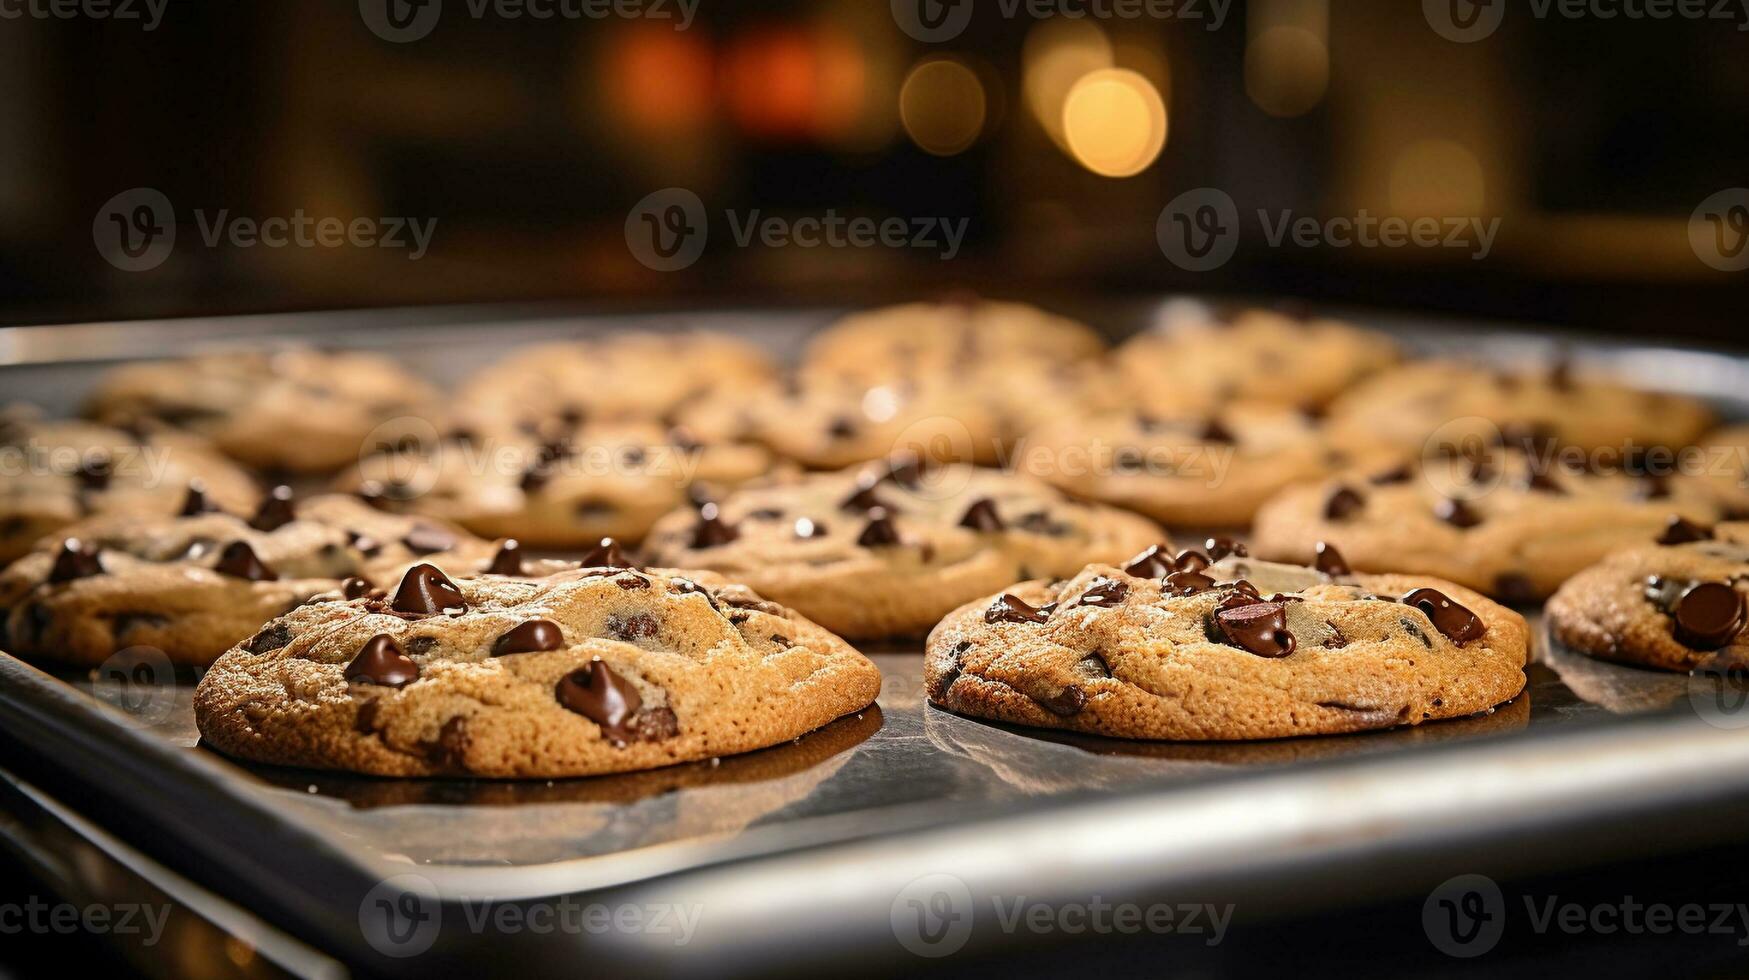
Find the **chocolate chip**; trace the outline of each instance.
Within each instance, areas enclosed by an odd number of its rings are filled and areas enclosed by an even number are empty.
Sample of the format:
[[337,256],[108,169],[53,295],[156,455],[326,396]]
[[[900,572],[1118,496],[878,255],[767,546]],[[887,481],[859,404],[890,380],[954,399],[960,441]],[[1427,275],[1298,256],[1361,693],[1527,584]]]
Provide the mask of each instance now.
[[1132,558],[1122,566],[1124,572],[1135,577],[1150,578],[1163,577],[1174,571],[1175,567],[1169,545],[1159,544],[1150,547]]
[[739,534],[736,528],[721,518],[719,507],[716,503],[706,503],[699,508],[699,519],[694,528],[691,547],[696,549],[713,548],[731,543],[738,539]]
[[410,568],[399,585],[389,607],[394,611],[417,615],[432,615],[451,610],[466,611],[467,603],[460,589],[438,568],[430,564],[419,564]]
[[1182,597],[1188,597],[1214,588],[1216,584],[1214,579],[1198,570],[1192,569],[1185,569],[1167,574],[1162,583],[1162,589],[1165,593]]
[[1114,607],[1121,603],[1128,593],[1130,585],[1120,580],[1102,577],[1095,580],[1074,604],[1080,606]]
[[455,535],[444,529],[423,522],[415,524],[402,540],[404,545],[417,555],[426,555],[447,550],[454,547],[457,543]]
[[670,707],[660,707],[643,711],[634,717],[632,725],[632,735],[635,740],[648,742],[660,741],[675,737],[679,732],[678,718]]
[[525,470],[519,481],[519,489],[525,494],[534,494],[541,490],[550,480],[550,471],[546,465],[541,463],[536,463]]
[[182,504],[178,512],[179,516],[188,517],[217,511],[217,507],[211,502],[206,493],[204,483],[198,480],[191,480],[187,487],[187,491]]
[[1673,515],[1662,533],[1655,542],[1662,545],[1677,545],[1713,539],[1714,535],[1713,529],[1696,523],[1678,515]]
[[623,744],[634,736],[630,723],[642,705],[642,700],[634,687],[600,660],[595,658],[588,666],[562,677],[555,689],[555,698],[564,708],[584,716],[599,726],[606,737]]
[[1535,491],[1563,495],[1567,493],[1566,489],[1547,472],[1539,467],[1532,467],[1527,470],[1524,482],[1524,490]]
[[828,529],[824,523],[817,522],[809,518],[804,517],[796,520],[794,530],[796,537],[805,539],[826,536]]
[[413,655],[423,655],[427,654],[436,648],[440,642],[438,637],[431,635],[420,635],[409,638],[407,646],[408,652]]
[[1204,425],[1199,434],[1199,438],[1202,442],[1225,444],[1236,444],[1238,440],[1234,433],[1223,424],[1218,417],[1211,417]]
[[284,648],[294,638],[291,629],[286,624],[277,622],[268,625],[246,642],[245,649],[251,653],[264,654]]
[[609,618],[606,623],[606,627],[615,638],[628,642],[655,637],[660,629],[654,618],[647,614],[635,614],[630,616]]
[[1714,582],[1701,582],[1688,587],[1676,601],[1671,610],[1675,638],[1686,646],[1701,650],[1714,650],[1729,644],[1742,629],[1745,619],[1745,607],[1742,595],[1731,585]]
[[1076,714],[1083,710],[1087,701],[1087,696],[1080,686],[1069,684],[1056,694],[1035,699],[1040,705],[1053,714],[1066,717]]
[[561,630],[557,624],[547,620],[537,619],[520,624],[501,636],[494,644],[492,655],[496,657],[523,653],[552,651],[560,649],[565,645]]
[[1112,670],[1109,664],[1100,652],[1096,651],[1082,658],[1076,665],[1076,672],[1086,677],[1096,679],[1105,679],[1113,677]]
[[377,481],[363,481],[353,493],[372,508],[381,511],[391,510],[392,502],[388,492],[384,485]]
[[980,498],[969,505],[957,526],[985,533],[994,533],[1003,531],[1006,527],[999,515],[993,500],[989,498]]
[[1352,574],[1352,570],[1342,555],[1335,546],[1327,542],[1319,541],[1315,546],[1315,566],[1318,571],[1333,577],[1344,576]]
[[98,451],[83,460],[78,470],[74,475],[81,488],[88,491],[102,491],[109,487],[113,474],[113,464],[107,452]]
[[249,581],[273,581],[278,579],[277,573],[262,561],[247,542],[240,540],[227,543],[213,569],[219,574]]
[[1455,602],[1439,591],[1428,588],[1421,588],[1404,595],[1400,601],[1423,612],[1439,632],[1460,646],[1483,636],[1487,629],[1486,624],[1469,609]]
[[1522,604],[1534,602],[1539,597],[1534,582],[1525,574],[1518,572],[1505,572],[1496,576],[1493,593],[1507,602]]
[[382,546],[380,542],[366,535],[348,530],[347,535],[348,543],[365,557],[369,558],[374,557],[380,553]]
[[1461,500],[1448,498],[1440,501],[1435,507],[1434,514],[1441,520],[1455,527],[1466,529],[1475,527],[1483,522],[1483,517]]
[[1248,557],[1249,553],[1245,545],[1230,538],[1222,536],[1214,536],[1206,539],[1205,544],[1205,551],[1210,559],[1217,562],[1230,555],[1236,555],[1242,557]]
[[1013,595],[1004,593],[997,598],[985,612],[984,619],[986,623],[1008,622],[1013,623],[1046,623],[1049,618],[1049,612],[1045,609],[1033,607]]
[[1406,483],[1413,478],[1413,469],[1409,464],[1405,463],[1394,468],[1374,475],[1370,478],[1369,482],[1375,485],[1386,485]]
[[698,594],[704,597],[713,610],[718,608],[718,602],[714,595],[706,588],[691,580],[683,578],[672,578],[670,582],[671,592],[678,594]]
[[[761,521],[773,521],[783,519],[787,514],[782,508],[767,507],[754,510],[746,514],[749,519]],[[712,502],[708,499],[693,502],[699,507],[704,503]]]
[[467,729],[467,717],[457,716],[449,719],[442,725],[435,740],[422,743],[427,759],[433,767],[446,772],[469,773],[466,761],[469,740]]
[[523,552],[519,541],[514,538],[506,538],[483,572],[487,574],[510,576],[520,576],[524,573]]
[[100,549],[93,545],[88,545],[77,538],[68,538],[62,543],[48,575],[47,582],[58,584],[103,574],[104,570],[100,555]]
[[858,483],[856,489],[839,504],[840,509],[854,512],[859,511],[866,512],[878,507],[885,507],[884,503],[876,493],[876,483],[863,480]]
[[839,440],[848,440],[856,435],[857,430],[854,420],[847,416],[839,415],[831,419],[826,428],[826,432],[831,438]]
[[345,669],[343,675],[347,681],[397,688],[404,687],[420,678],[419,666],[401,650],[394,638],[387,634],[378,634],[367,641],[358,654]]
[[271,532],[296,519],[292,491],[289,486],[281,485],[273,488],[263,500],[255,514],[249,521],[249,526],[262,532]]
[[1358,493],[1347,486],[1339,486],[1330,494],[1325,503],[1323,511],[1325,519],[1336,521],[1344,521],[1363,511],[1365,507],[1365,499]]
[[906,490],[915,491],[921,489],[927,468],[923,457],[913,452],[897,453],[889,458],[885,477]]
[[584,556],[580,567],[592,569],[598,568],[622,570],[636,567],[625,557],[614,537],[602,538],[598,545]]
[[903,543],[899,531],[884,507],[875,507],[868,511],[869,522],[857,539],[858,545],[868,548],[897,546]]
[[623,590],[628,591],[645,590],[650,588],[651,583],[649,579],[635,573],[630,573],[613,578],[614,584]]
[[1286,604],[1276,602],[1249,602],[1218,609],[1213,617],[1219,629],[1229,642],[1255,655],[1270,658],[1285,657],[1293,653],[1296,647],[1295,636],[1287,629]]

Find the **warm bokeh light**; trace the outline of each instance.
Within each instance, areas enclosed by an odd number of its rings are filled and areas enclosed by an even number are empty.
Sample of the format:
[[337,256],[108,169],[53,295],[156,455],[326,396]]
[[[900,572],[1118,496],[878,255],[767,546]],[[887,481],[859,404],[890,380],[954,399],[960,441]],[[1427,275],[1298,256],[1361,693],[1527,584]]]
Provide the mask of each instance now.
[[1261,31],[1248,42],[1244,65],[1246,89],[1251,100],[1266,113],[1278,117],[1292,117],[1306,114],[1323,100],[1329,82],[1329,52],[1326,42],[1310,30],[1293,26],[1275,26]]
[[972,68],[949,58],[936,58],[919,63],[907,77],[900,91],[899,104],[900,118],[906,132],[919,147],[932,154],[944,156],[960,153],[974,143],[982,131],[987,113],[987,101],[983,86]]
[[1480,215],[1485,202],[1486,190],[1482,165],[1473,152],[1460,143],[1447,139],[1429,139],[1414,143],[1402,150],[1392,162],[1389,185],[1389,201],[1392,211],[1400,215],[1448,217]]
[[651,135],[665,135],[692,132],[708,124],[714,105],[714,56],[709,42],[697,32],[680,32],[649,24],[631,26],[610,49],[602,64],[603,83],[608,96],[607,103],[617,122],[628,129]]
[[1050,19],[1039,22],[1027,34],[1022,53],[1024,95],[1031,113],[1056,143],[1066,148],[1063,127],[1063,109],[1070,91],[1077,82],[1092,72],[1111,67],[1115,61],[1111,44],[1099,26],[1089,20]]
[[1168,122],[1164,103],[1155,87],[1140,73],[1124,69],[1103,69],[1086,75],[1072,87],[1063,108],[1063,127],[1069,152],[1079,163],[1101,176],[1128,177],[1145,170],[1159,155],[1166,142]]
[[831,27],[816,28],[769,28],[750,32],[732,41],[724,60],[722,82],[731,115],[747,134],[768,138],[831,138],[855,126],[867,98],[867,73],[863,54],[854,39]]

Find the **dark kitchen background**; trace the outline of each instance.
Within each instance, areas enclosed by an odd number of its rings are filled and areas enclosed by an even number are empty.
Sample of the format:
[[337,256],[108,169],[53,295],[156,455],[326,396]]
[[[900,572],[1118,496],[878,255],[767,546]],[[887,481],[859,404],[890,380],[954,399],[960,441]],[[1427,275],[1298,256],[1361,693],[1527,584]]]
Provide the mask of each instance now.
[[[964,287],[1019,297],[1150,295],[1177,290],[1283,295],[1735,341],[1743,280],[1698,261],[1688,239],[1689,217],[1708,196],[1749,181],[1749,36],[1732,20],[1540,19],[1514,4],[1492,37],[1459,44],[1434,31],[1422,3],[1393,0],[1231,0],[1218,30],[1212,0],[1195,0],[1182,20],[1004,17],[1003,0],[974,0],[970,25],[948,42],[923,44],[899,29],[887,0],[701,0],[690,28],[677,31],[678,0],[661,3],[669,19],[535,19],[449,0],[427,37],[397,44],[372,33],[356,0],[169,2],[155,30],[136,20],[0,18],[0,321],[26,323],[412,304],[559,300],[606,306],[844,305]],[[1307,216],[1499,217],[1499,240],[1483,262],[1464,249],[1264,248],[1253,218],[1236,259],[1214,273],[1184,273],[1166,261],[1153,237],[1160,209],[1182,191],[1206,185],[1229,192],[1245,215],[1265,207]],[[842,215],[969,218],[967,244],[951,262],[926,249],[734,248],[721,214]],[[194,212],[239,216],[404,217],[438,221],[428,256],[381,248],[205,248]],[[704,258],[682,272],[658,273],[636,262],[623,237],[627,213],[646,193],[673,185],[696,191],[716,222]],[[154,187],[173,202],[181,236],[169,261],[147,272],[121,272],[93,244],[93,217],[116,193]],[[1108,83],[1065,111],[1078,85],[1096,73]]]

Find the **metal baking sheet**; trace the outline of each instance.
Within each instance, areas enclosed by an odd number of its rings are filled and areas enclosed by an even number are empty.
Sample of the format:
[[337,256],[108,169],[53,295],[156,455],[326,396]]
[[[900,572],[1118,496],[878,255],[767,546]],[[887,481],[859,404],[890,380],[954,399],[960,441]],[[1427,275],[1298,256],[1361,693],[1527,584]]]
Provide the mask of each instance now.
[[[0,654],[0,764],[85,811],[120,838],[316,947],[383,972],[407,972],[360,937],[359,906],[382,881],[413,876],[446,903],[462,895],[514,902],[569,895],[705,901],[713,914],[684,952],[641,935],[534,937],[484,944],[448,935],[433,955],[505,966],[586,948],[623,965],[656,962],[671,972],[748,970],[856,955],[903,957],[887,917],[897,894],[921,875],[949,873],[976,895],[1023,887],[1036,894],[1092,887],[1109,896],[1219,880],[1242,893],[1246,876],[1321,883],[1260,904],[1333,901],[1366,889],[1409,888],[1437,864],[1408,862],[1350,881],[1336,862],[1359,849],[1431,854],[1448,847],[1516,852],[1537,832],[1548,836],[1540,861],[1625,845],[1619,831],[1647,812],[1749,805],[1749,733],[1709,706],[1706,680],[1603,664],[1550,646],[1541,632],[1528,688],[1517,699],[1483,716],[1380,733],[1249,743],[1141,743],[1018,728],[954,716],[924,704],[917,649],[871,650],[886,679],[878,706],[775,749],[637,774],[550,782],[379,779],[241,765],[200,748],[189,705],[193,679],[143,690],[121,678],[41,670]],[[228,343],[301,337],[408,353],[435,377],[453,378],[484,349],[519,340],[635,326],[709,325],[743,329],[785,350],[829,314],[820,311],[655,318],[478,318],[432,326],[413,316],[278,318],[223,335]],[[1725,354],[1580,343],[1566,348],[1656,385],[1681,376],[1732,416],[1749,416],[1731,393],[1749,391],[1749,363]],[[67,360],[82,327],[62,333],[0,332],[0,380],[8,397],[32,397],[64,412],[100,364]],[[1483,350],[1502,359],[1543,356],[1556,345],[1543,337],[1356,316],[1391,327],[1425,349]],[[130,354],[199,347],[225,326],[170,328],[127,326]],[[1076,842],[1072,856],[1025,872],[989,849],[1045,848],[1045,840]],[[1697,820],[1683,839],[1729,828]],[[1129,328],[1153,315],[1145,305],[1124,314]]]

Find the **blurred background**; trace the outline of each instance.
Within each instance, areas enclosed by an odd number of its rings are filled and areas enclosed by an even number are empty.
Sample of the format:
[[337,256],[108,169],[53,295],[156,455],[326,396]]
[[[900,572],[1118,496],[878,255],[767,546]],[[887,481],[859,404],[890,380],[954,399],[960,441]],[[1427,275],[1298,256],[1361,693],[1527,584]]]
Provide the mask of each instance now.
[[[1699,260],[1691,232],[1703,201],[1749,180],[1749,19],[1538,16],[1501,0],[1103,0],[895,0],[645,0],[620,17],[605,0],[308,0],[297,3],[125,2],[106,15],[34,16],[21,0],[0,21],[0,320],[24,323],[415,304],[579,300],[605,307],[849,304],[965,288],[1023,298],[1145,296],[1174,291],[1283,295],[1736,342],[1744,278]],[[965,220],[965,241],[950,260],[938,248],[738,246],[724,215]],[[1500,224],[1485,259],[1470,248],[1269,246],[1257,210],[1298,218],[1421,217]],[[203,243],[203,221],[297,217],[435,220],[427,251],[339,244],[284,248]],[[1232,259],[1213,271],[1189,272],[1169,262],[1155,238],[1162,208],[1186,190],[1215,187],[1235,201],[1245,232]],[[697,262],[671,273],[648,268],[627,248],[628,215],[653,190],[688,188],[710,213],[711,236]],[[135,187],[161,191],[180,231],[169,257],[146,272],[120,269],[96,245],[107,202]],[[1720,242],[1749,235],[1749,209],[1716,228]]]

